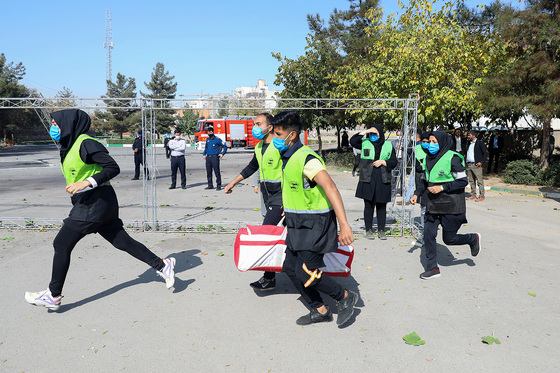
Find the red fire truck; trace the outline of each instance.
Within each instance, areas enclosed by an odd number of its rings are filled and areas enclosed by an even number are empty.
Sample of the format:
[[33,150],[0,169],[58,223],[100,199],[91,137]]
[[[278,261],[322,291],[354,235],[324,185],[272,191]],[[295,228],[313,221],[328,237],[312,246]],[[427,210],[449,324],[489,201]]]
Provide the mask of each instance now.
[[201,142],[205,142],[208,137],[207,127],[213,126],[214,134],[225,142],[229,148],[238,147],[250,148],[255,146],[258,141],[252,135],[253,120],[246,117],[227,117],[223,119],[202,119],[198,121],[195,133],[195,140],[197,143]]
[[[254,123],[252,117],[226,117],[222,119],[202,119],[197,122],[197,126],[195,132],[195,140],[198,149],[202,149],[208,137],[208,127],[212,126],[214,130],[214,134],[225,142],[229,148],[239,147],[248,148],[253,148],[260,140],[255,139],[252,134],[252,130]],[[307,131],[303,131],[300,138],[303,143],[307,145]]]

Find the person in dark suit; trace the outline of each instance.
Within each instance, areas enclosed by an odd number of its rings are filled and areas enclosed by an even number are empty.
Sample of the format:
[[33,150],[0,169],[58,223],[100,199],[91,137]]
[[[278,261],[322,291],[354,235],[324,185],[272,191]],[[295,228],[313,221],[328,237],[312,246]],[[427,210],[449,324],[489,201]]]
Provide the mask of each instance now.
[[451,135],[453,142],[452,147],[451,151],[452,150],[464,156],[466,156],[467,148],[467,139],[462,135],[462,131],[460,128],[456,128],[452,137]]
[[493,130],[491,135],[489,144],[488,148],[489,152],[489,160],[487,170],[488,175],[491,171],[492,164],[494,161],[494,173],[497,173],[498,169],[499,161],[499,157],[504,145],[504,140],[502,135],[495,130]]
[[[484,142],[477,140],[477,131],[470,131],[468,134],[469,145],[467,150],[466,159],[466,169],[471,187],[471,195],[466,199],[475,199],[476,202],[480,202],[485,200],[484,193],[485,193],[484,188],[483,171],[482,167],[487,157],[488,152]],[[476,188],[478,184],[478,197]]]
[[134,152],[135,174],[132,180],[139,180],[140,172],[140,165],[143,165],[144,171],[144,175],[149,181],[149,171],[145,163],[146,156],[146,152],[143,146],[142,135],[142,131],[138,131],[137,137],[134,141],[132,148]]

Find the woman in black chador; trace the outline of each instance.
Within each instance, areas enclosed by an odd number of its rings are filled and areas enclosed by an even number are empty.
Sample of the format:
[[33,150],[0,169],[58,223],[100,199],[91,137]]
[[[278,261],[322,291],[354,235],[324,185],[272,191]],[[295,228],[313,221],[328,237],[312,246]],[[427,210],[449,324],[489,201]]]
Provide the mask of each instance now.
[[352,136],[350,143],[354,148],[361,149],[360,160],[360,175],[355,196],[364,200],[364,217],[366,233],[365,237],[369,239],[374,239],[375,237],[372,229],[374,209],[377,211],[377,218],[378,238],[385,240],[386,208],[387,203],[391,201],[391,170],[397,166],[397,161],[394,149],[391,143],[385,141],[384,133],[381,125],[375,123],[373,126]]
[[118,215],[118,201],[114,190],[109,181],[120,173],[119,167],[102,144],[86,134],[90,127],[91,119],[83,110],[72,109],[52,113],[51,137],[60,143],[60,156],[63,174],[66,180],[66,192],[70,193],[73,207],[53,242],[54,254],[51,280],[48,289],[38,292],[25,292],[25,298],[30,304],[43,306],[54,311],[60,307],[63,287],[70,263],[71,253],[77,243],[89,233],[98,233],[117,248],[126,252],[154,268],[165,280],[168,289],[174,285],[174,258],[163,259],[157,256],[139,242],[131,238],[123,228],[123,224]]

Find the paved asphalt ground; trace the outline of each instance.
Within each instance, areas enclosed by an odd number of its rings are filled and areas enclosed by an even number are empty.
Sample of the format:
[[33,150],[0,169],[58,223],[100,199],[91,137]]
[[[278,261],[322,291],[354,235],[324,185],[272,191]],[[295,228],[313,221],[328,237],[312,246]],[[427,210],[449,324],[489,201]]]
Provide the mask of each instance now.
[[[343,197],[349,219],[355,227],[355,257],[351,277],[339,281],[362,296],[352,321],[342,329],[331,323],[300,327],[294,321],[308,311],[285,275],[279,274],[276,291],[258,295],[247,285],[261,274],[238,272],[233,263],[234,235],[190,233],[130,233],[162,257],[173,256],[177,259],[175,288],[170,292],[152,269],[112,247],[98,235],[89,235],[77,245],[64,291],[63,305],[57,313],[25,303],[24,292],[46,289],[50,277],[54,232],[0,230],[0,372],[149,372],[158,371],[191,372],[301,372],[305,371],[354,372],[449,371],[467,372],[490,371],[517,372],[560,371],[560,356],[556,340],[560,337],[560,267],[560,201],[532,196],[488,191],[486,201],[479,203],[468,201],[468,223],[459,232],[480,232],[483,246],[478,258],[471,258],[469,248],[438,246],[442,277],[426,281],[417,277],[423,270],[422,250],[411,245],[411,238],[391,238],[386,241],[364,239],[361,228],[362,203],[353,196],[357,179],[344,172],[329,170]],[[65,218],[70,208],[54,147],[18,147],[0,150],[0,217]],[[166,158],[158,155],[157,193],[160,219],[183,219],[190,216],[201,221],[260,221],[259,200],[248,184],[235,189],[232,195],[205,190],[205,171],[200,152],[188,151],[188,190],[168,190],[170,172]],[[130,180],[133,168],[130,148],[110,148],[122,170],[114,182],[124,219],[138,219],[141,215],[142,183]],[[246,152],[230,152],[222,162],[224,184],[236,176],[252,155]],[[403,336],[415,331],[427,344],[416,347],[404,343]],[[484,345],[480,338],[494,334],[502,344]],[[327,298],[327,305],[336,312],[335,302]]]

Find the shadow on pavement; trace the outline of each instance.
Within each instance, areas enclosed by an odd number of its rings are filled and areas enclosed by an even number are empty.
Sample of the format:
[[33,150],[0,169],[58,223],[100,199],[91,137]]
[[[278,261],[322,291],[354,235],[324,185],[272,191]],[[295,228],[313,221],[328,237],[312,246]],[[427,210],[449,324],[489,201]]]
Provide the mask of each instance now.
[[[162,291],[166,291],[164,281],[158,276],[153,268],[149,268],[135,279],[122,283],[111,288],[76,302],[68,304],[62,304],[57,313],[63,313],[75,308],[111,295],[126,288],[137,285],[156,281],[161,283],[162,287]],[[173,254],[168,255],[172,256],[176,259],[175,272],[176,276],[173,293],[177,293],[186,290],[189,285],[195,281],[194,279],[184,280],[177,277],[177,273],[181,273],[196,267],[202,264],[201,259],[195,255],[201,252],[199,250],[188,250]]]

